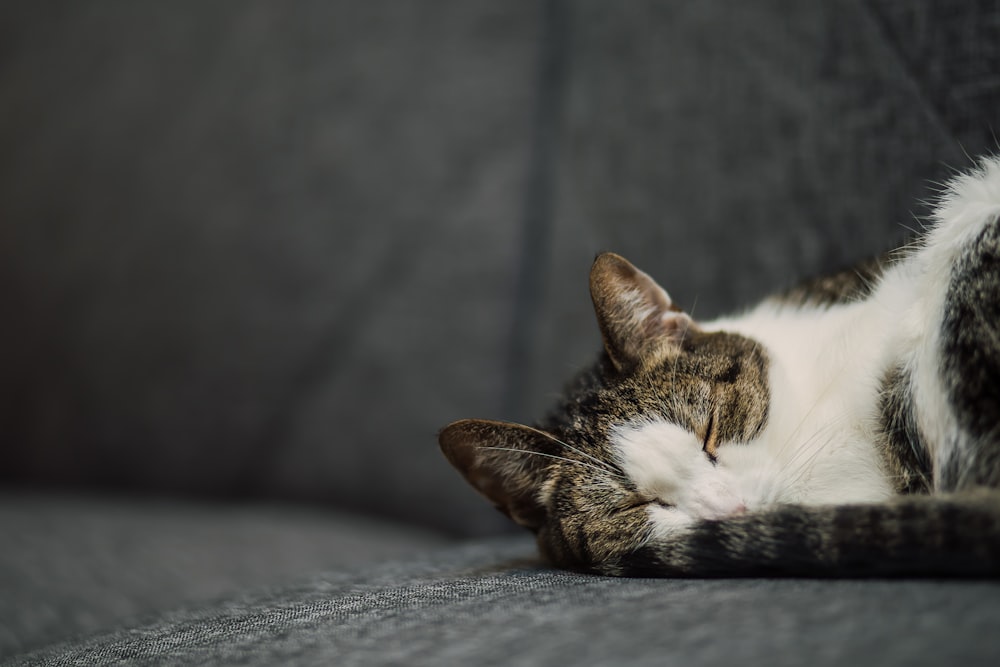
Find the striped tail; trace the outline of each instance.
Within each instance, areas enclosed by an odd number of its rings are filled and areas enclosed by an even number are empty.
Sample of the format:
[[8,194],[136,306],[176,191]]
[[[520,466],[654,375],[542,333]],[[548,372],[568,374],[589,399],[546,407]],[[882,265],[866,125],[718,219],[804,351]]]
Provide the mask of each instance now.
[[823,577],[909,577],[934,576],[987,578],[1000,576],[1000,491],[977,490],[958,494],[937,496],[904,496],[885,504],[818,507],[787,506],[727,519],[701,522],[679,539],[652,541],[599,570],[622,576],[651,577],[675,576],[700,577],[781,576]]

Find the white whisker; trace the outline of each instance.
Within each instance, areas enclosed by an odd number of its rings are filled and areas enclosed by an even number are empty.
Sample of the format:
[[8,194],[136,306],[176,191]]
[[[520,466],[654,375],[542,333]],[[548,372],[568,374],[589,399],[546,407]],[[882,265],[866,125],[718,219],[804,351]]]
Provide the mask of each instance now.
[[624,477],[610,470],[588,463],[569,458],[537,451],[514,448],[491,446],[481,446],[480,449],[500,451],[505,451],[544,457],[562,461],[592,469],[606,475],[619,479],[623,481],[628,481]]
[[597,458],[576,447],[574,447],[545,431],[528,426],[526,426],[527,429],[551,440],[571,451],[572,451],[588,459],[605,468],[610,472],[615,474],[620,475],[621,471],[617,469],[610,463]]

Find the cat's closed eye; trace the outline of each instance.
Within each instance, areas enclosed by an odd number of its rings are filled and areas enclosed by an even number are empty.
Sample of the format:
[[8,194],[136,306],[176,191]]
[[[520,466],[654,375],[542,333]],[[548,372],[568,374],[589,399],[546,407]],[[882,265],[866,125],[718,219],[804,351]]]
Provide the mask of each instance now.
[[710,461],[714,464],[717,462],[718,438],[718,434],[717,411],[713,409],[709,414],[707,422],[702,433],[699,434],[703,445],[703,450]]
[[667,501],[661,498],[637,493],[627,498],[618,511],[626,511],[648,506],[655,505],[668,509],[672,509],[674,505]]

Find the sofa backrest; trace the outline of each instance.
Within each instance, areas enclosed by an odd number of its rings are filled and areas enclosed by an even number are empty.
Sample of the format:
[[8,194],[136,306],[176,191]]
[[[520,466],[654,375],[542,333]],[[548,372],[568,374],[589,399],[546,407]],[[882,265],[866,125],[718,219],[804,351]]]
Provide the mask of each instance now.
[[599,345],[586,290],[587,267],[598,250],[617,250],[656,276],[698,318],[740,306],[802,275],[828,270],[901,240],[931,181],[969,163],[965,155],[992,148],[998,87],[989,85],[998,47],[985,33],[998,10],[984,2],[946,13],[925,2],[606,3],[597,1],[528,3],[450,0],[433,3],[251,2],[4,4],[0,15],[0,482],[21,485],[228,497],[264,497],[325,502],[469,534],[493,532],[507,525],[450,470],[436,449],[435,431],[450,420],[470,416],[531,420],[574,368],[587,363]]

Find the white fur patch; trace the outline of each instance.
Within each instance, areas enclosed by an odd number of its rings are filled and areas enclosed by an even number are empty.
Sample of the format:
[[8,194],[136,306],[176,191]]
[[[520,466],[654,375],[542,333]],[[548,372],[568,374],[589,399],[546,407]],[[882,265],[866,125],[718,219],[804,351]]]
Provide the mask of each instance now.
[[914,333],[899,327],[899,312],[874,298],[863,302],[826,308],[789,309],[767,303],[742,318],[717,322],[705,327],[739,333],[763,343],[770,359],[769,375],[770,406],[767,425],[753,442],[720,445],[718,459],[746,474],[748,451],[753,451],[752,472],[757,478],[747,507],[758,508],[781,502],[816,504],[879,501],[893,493],[872,440],[879,421],[880,390],[886,371],[893,366],[894,349]]

